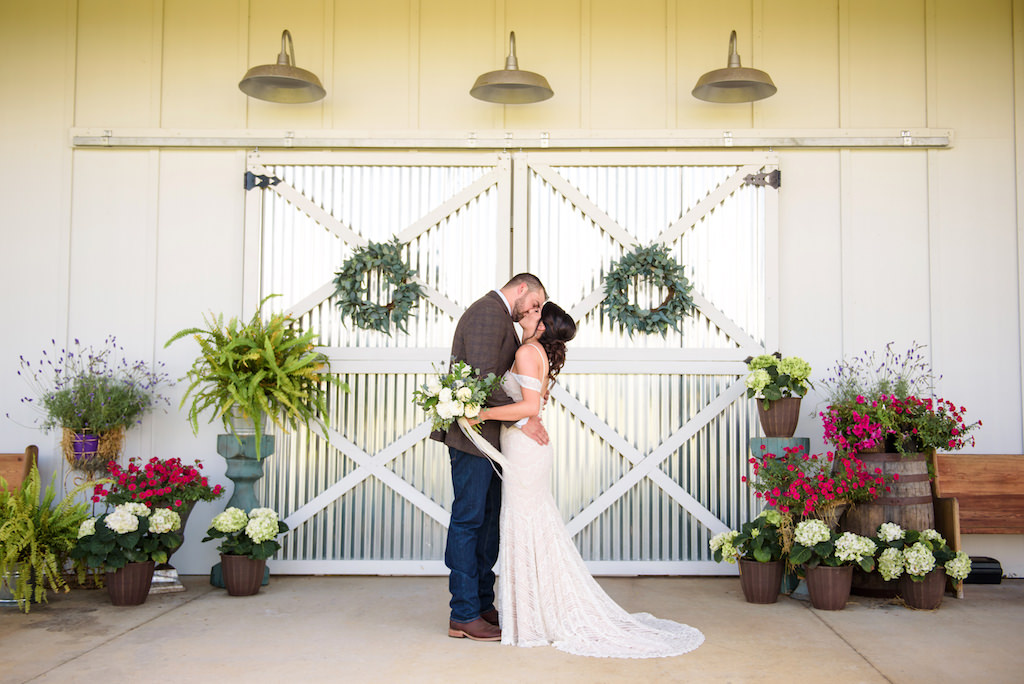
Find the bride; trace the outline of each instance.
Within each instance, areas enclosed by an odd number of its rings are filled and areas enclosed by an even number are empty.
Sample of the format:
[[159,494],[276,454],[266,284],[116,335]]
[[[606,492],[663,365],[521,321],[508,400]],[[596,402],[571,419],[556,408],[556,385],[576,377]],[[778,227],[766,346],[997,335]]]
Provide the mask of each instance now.
[[503,388],[516,403],[482,410],[478,420],[497,420],[507,423],[502,428],[499,453],[473,430],[463,429],[480,449],[502,465],[503,481],[500,532],[499,588],[502,643],[524,647],[551,645],[562,651],[583,656],[634,658],[675,656],[694,650],[705,638],[697,629],[645,613],[629,614],[614,602],[590,575],[567,532],[549,487],[553,456],[551,445],[539,445],[510,423],[523,418],[539,415],[550,383],[555,379],[565,360],[565,344],[576,335],[576,325],[570,316],[552,301],[521,319],[524,340],[516,354],[514,365],[503,379]]

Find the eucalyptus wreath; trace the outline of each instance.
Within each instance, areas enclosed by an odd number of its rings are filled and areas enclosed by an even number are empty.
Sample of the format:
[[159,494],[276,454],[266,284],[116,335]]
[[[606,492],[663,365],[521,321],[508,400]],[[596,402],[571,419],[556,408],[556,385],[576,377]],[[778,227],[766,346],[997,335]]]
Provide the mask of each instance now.
[[[636,332],[648,334],[657,332],[664,336],[670,328],[678,330],[680,321],[696,309],[691,295],[692,286],[684,274],[684,267],[674,259],[665,245],[655,244],[646,247],[639,247],[613,264],[605,279],[605,297],[602,303],[603,310],[613,322],[620,324],[631,336]],[[666,298],[655,308],[644,308],[630,301],[628,294],[629,284],[643,279],[656,287],[667,290]]]
[[[406,322],[423,293],[421,286],[414,280],[415,272],[402,258],[402,244],[396,238],[386,243],[369,242],[366,246],[357,248],[337,272],[334,280],[336,303],[343,319],[347,317],[358,327],[369,330],[374,330],[390,335],[390,327],[393,323],[401,332],[406,332]],[[365,284],[363,278],[376,271],[380,278],[394,288],[391,299],[386,305],[371,301],[367,276]]]

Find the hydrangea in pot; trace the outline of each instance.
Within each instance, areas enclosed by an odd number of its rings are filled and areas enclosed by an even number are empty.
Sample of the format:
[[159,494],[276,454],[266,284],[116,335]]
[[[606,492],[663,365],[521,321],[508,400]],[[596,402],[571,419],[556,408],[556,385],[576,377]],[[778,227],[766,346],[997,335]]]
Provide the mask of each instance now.
[[909,607],[932,610],[941,606],[947,577],[959,582],[966,578],[971,570],[971,561],[965,552],[952,550],[940,533],[931,528],[919,531],[902,529],[897,523],[887,522],[880,525],[876,541],[881,551],[878,558],[878,572],[887,581],[899,579],[899,594]]
[[213,518],[203,542],[218,539],[222,540],[218,547],[221,557],[224,584],[231,596],[245,596],[257,593],[263,580],[266,560],[280,549],[281,545],[276,539],[278,535],[289,530],[287,524],[279,520],[277,513],[269,508],[255,508],[247,514],[239,508],[230,507]]
[[775,510],[767,510],[753,520],[743,524],[740,529],[717,534],[710,540],[709,545],[716,562],[739,563],[741,588],[747,602],[764,604],[776,602],[780,589],[784,569],[782,528],[787,517]]
[[801,358],[793,356],[783,358],[779,352],[746,358],[749,373],[746,380],[748,398],[756,398],[762,429],[767,437],[792,437],[795,432],[799,418],[800,401],[811,385],[809,379],[811,372],[811,366]]
[[180,515],[168,508],[151,509],[143,503],[130,502],[116,506],[113,511],[85,520],[79,528],[77,543],[70,556],[80,562],[79,579],[84,580],[85,572],[82,566],[105,570],[109,594],[114,605],[137,605],[144,602],[151,586],[155,563],[165,563],[169,554],[182,544]]
[[788,560],[794,565],[803,565],[811,602],[815,608],[823,610],[838,610],[843,608],[850,594],[854,564],[866,572],[874,570],[876,545],[871,539],[849,532],[835,533],[820,519],[808,519],[799,522],[794,531],[794,537]]

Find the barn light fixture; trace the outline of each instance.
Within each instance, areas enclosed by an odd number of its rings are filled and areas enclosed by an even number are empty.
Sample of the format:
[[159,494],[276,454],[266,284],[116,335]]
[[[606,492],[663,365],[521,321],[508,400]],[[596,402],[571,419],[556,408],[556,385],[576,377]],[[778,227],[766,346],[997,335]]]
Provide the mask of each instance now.
[[750,102],[766,98],[776,93],[777,89],[771,78],[766,72],[755,69],[742,67],[736,47],[737,38],[736,32],[732,30],[729,45],[728,67],[711,71],[703,75],[698,81],[692,92],[693,96],[702,100],[719,103],[733,103]]
[[294,49],[290,32],[284,29],[281,39],[281,50],[276,64],[256,66],[249,69],[239,84],[239,88],[247,95],[255,98],[272,102],[290,104],[314,102],[323,98],[326,92],[317,76],[306,70],[294,66]]
[[510,33],[510,49],[504,69],[485,73],[478,77],[470,92],[473,97],[485,101],[503,104],[521,104],[538,102],[551,98],[554,93],[547,81],[542,75],[532,72],[518,69],[514,31]]

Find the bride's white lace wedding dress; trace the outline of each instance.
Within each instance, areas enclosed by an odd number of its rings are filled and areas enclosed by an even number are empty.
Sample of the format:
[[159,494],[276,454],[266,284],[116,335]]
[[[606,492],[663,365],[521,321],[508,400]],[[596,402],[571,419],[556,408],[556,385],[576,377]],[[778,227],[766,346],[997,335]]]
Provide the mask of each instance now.
[[[501,454],[493,454],[493,448],[487,449],[503,466],[502,506],[500,515],[499,600],[502,643],[525,647],[551,645],[560,650],[582,656],[631,658],[664,657],[684,654],[703,644],[704,634],[691,626],[653,617],[647,613],[629,614],[611,599],[589,573],[569,535],[551,492],[552,446],[540,446],[516,427],[504,427],[501,436]],[[516,401],[522,400],[521,386],[543,392],[540,380],[509,372],[503,379],[503,389]]]

